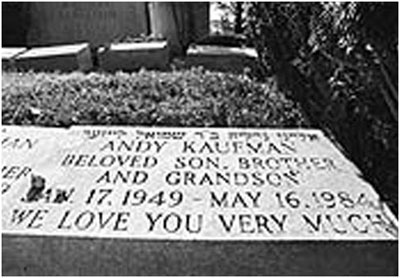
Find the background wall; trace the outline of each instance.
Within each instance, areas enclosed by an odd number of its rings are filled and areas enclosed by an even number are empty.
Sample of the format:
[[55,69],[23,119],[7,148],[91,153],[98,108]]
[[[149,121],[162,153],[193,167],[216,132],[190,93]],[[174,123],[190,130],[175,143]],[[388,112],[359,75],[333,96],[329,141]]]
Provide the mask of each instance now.
[[123,2],[119,3],[107,2],[90,2],[92,3],[78,2],[74,3],[68,2],[32,2],[29,10],[30,18],[30,23],[28,35],[28,44],[33,45],[56,44],[75,42],[88,41],[93,44],[97,45],[125,35],[129,35],[133,36],[147,33],[148,29],[144,2]]

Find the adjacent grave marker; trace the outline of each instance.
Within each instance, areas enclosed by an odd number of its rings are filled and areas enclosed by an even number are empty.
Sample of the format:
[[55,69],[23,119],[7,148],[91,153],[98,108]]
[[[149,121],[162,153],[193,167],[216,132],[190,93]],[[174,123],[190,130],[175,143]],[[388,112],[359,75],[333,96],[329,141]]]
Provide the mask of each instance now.
[[26,70],[34,69],[35,70],[54,71],[54,70],[69,71],[79,70],[84,71],[91,69],[92,67],[91,52],[90,54],[89,44],[83,42],[82,44],[62,45],[47,47],[37,47],[29,50],[16,57],[15,63],[18,68]]
[[167,41],[161,41],[158,42],[123,43],[113,44],[112,43],[108,49],[104,48],[99,48],[99,64],[100,68],[109,71],[123,70],[130,71],[138,70],[143,67],[147,69],[154,69],[163,70],[167,69],[169,60],[169,53]]
[[3,69],[6,68],[12,67],[14,63],[14,59],[20,54],[26,51],[26,48],[3,48],[1,49],[2,67]]
[[10,60],[14,58],[18,55],[26,51],[26,48],[2,48],[1,51],[2,61],[6,60]]
[[237,72],[241,73],[245,67],[253,68],[254,69],[257,65],[257,59],[258,55],[255,49],[251,48],[228,47],[222,46],[210,46],[196,45],[189,48],[185,60],[187,66],[203,66],[208,69],[223,71],[230,71]]
[[36,235],[193,240],[397,240],[397,220],[370,185],[361,179],[358,169],[343,156],[319,130],[285,129],[181,128],[74,127],[69,130],[31,127],[11,127],[3,127],[2,151],[3,155],[2,176],[2,217],[3,233]]

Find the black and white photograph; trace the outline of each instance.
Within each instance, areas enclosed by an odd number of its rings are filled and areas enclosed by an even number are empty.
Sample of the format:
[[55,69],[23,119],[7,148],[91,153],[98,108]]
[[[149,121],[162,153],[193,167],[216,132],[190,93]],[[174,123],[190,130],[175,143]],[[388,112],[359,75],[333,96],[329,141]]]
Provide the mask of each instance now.
[[2,2],[1,75],[1,189],[2,245],[1,274],[5,276],[398,276],[398,2],[229,2],[80,2]]

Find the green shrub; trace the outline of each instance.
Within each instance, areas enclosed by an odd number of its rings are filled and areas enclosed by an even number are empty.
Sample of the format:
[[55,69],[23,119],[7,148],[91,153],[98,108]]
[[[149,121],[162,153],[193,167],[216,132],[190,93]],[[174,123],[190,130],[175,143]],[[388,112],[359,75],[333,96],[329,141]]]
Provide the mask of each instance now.
[[273,89],[271,84],[257,83],[244,76],[204,71],[200,68],[182,71],[162,72],[142,71],[130,74],[124,73],[108,74],[92,73],[88,74],[78,73],[65,74],[49,73],[27,73],[3,72],[2,95],[2,124],[53,126],[88,125],[200,126],[275,127],[294,127],[305,126],[305,121],[299,109],[279,92]]
[[247,32],[254,42],[265,69],[271,69],[278,79],[278,86],[287,96],[300,103],[313,126],[330,131],[351,159],[362,171],[366,179],[374,185],[383,200],[387,201],[397,214],[398,202],[398,61],[398,2],[311,2],[307,3],[295,2],[290,3],[270,2],[251,2],[247,18]]

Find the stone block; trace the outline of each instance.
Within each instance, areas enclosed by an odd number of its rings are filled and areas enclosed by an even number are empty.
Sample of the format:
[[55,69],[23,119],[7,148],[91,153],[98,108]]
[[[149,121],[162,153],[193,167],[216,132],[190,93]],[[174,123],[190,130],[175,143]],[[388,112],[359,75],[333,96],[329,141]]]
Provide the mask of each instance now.
[[[397,241],[397,219],[369,183],[361,178],[361,172],[319,130],[289,129],[178,128],[104,127],[86,126],[68,129],[25,127],[7,127],[3,129],[2,150],[3,167],[2,224],[3,233],[33,235],[114,238],[182,240],[275,241],[299,240],[303,241],[346,240]],[[25,213],[31,210],[36,212],[29,221],[23,221]]]
[[257,66],[257,52],[252,48],[227,47],[221,46],[201,46],[197,45],[189,48],[185,59],[185,63],[187,67],[202,66],[207,69],[211,70],[227,72],[242,73],[245,68],[255,69]]
[[141,68],[162,70],[166,70],[168,68],[169,56],[169,52],[168,45],[166,41],[160,42],[151,42],[129,43],[125,43],[111,44],[109,48],[100,48],[98,52],[99,64],[100,68],[107,71],[116,71],[120,70],[125,71],[135,71]]
[[13,67],[14,65],[14,61],[16,57],[26,51],[26,48],[3,48],[1,49],[2,65],[2,69],[8,69]]
[[2,270],[4,275],[129,275],[222,275],[397,275],[398,221],[370,184],[365,181],[356,166],[344,156],[321,131],[312,129],[278,129],[130,127],[82,126],[67,129],[31,127],[5,126],[2,130]]
[[68,72],[77,70],[82,71],[86,71],[92,68],[92,62],[90,49],[88,43],[81,43],[83,44],[62,45],[43,47],[38,47],[30,49],[17,57],[15,63],[17,68],[23,70],[46,71],[63,71]]

